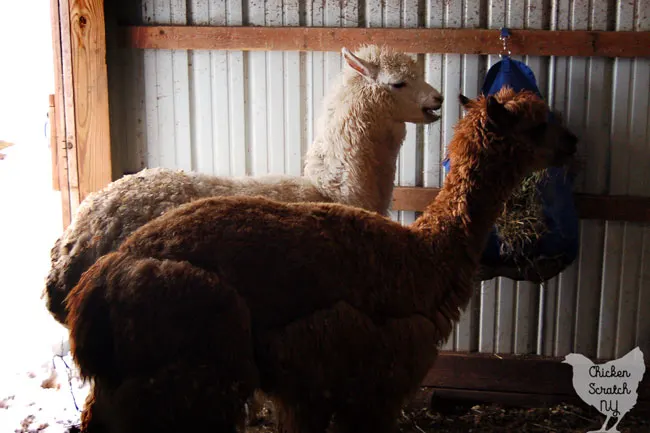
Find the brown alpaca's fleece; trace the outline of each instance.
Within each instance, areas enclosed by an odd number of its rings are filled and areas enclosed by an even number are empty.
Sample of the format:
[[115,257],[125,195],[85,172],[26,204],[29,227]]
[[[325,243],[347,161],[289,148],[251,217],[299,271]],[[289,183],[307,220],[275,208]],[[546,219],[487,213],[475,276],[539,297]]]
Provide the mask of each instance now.
[[[107,289],[105,293],[95,292],[75,305],[78,313],[96,315],[96,320],[76,332],[76,337],[88,341],[85,349],[100,357],[100,363],[82,366],[81,373],[84,377],[95,376],[94,392],[89,395],[81,420],[89,432],[164,432],[199,431],[207,426],[217,431],[229,431],[234,419],[243,422],[243,403],[257,386],[257,372],[253,363],[250,318],[246,304],[236,291],[224,284],[216,275],[182,262],[139,259],[123,255],[116,263],[106,267],[108,255],[100,259],[101,272],[95,275],[83,274],[79,285],[100,282]],[[110,317],[130,317],[116,329]],[[210,327],[201,321],[186,320],[195,317],[211,316]],[[117,361],[105,369],[102,364],[104,358]],[[153,280],[160,282],[155,285],[148,285]]]
[[[149,377],[156,377],[159,389],[168,390],[168,408],[180,397],[176,385],[160,372],[183,358],[188,378],[195,374],[192,365],[214,364],[212,384],[237,383],[242,394],[224,396],[245,400],[244,393],[258,386],[275,400],[281,429],[288,432],[323,433],[333,415],[342,432],[393,432],[402,403],[415,391],[437,356],[437,344],[445,340],[471,295],[474,277],[487,236],[503,203],[525,173],[551,164],[558,155],[575,152],[575,138],[562,127],[545,125],[546,105],[532,94],[503,91],[496,96],[507,108],[488,100],[463,101],[469,112],[459,123],[449,148],[452,168],[440,195],[410,228],[374,213],[336,204],[281,203],[259,197],[211,198],[182,206],[141,227],[115,252],[103,257],[90,268],[69,295],[71,350],[84,376],[95,379],[95,395],[122,393],[134,401],[138,386],[122,391],[123,383],[146,384]],[[137,432],[147,428],[134,415],[117,410],[122,423]],[[195,412],[183,407],[175,411],[154,411],[161,398],[142,411],[164,417]],[[173,276],[163,270],[173,264],[185,270],[193,280],[182,281],[182,270]],[[253,354],[245,337],[247,317],[251,326]],[[90,419],[102,411],[96,404],[84,409]],[[105,404],[126,405],[115,396]],[[226,413],[234,427],[236,416]]]

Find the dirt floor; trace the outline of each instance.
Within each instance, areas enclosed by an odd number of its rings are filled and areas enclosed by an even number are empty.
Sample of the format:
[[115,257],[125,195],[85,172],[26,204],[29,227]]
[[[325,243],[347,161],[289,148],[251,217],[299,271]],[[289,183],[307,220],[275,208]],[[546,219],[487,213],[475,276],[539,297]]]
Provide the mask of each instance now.
[[[428,408],[417,408],[404,411],[399,420],[399,429],[401,433],[486,433],[490,432],[553,433],[586,433],[593,430],[599,430],[605,418],[596,410],[587,406],[581,407],[565,404],[558,405],[548,408],[507,408],[493,404],[488,405],[457,405],[445,408],[445,415]],[[628,413],[617,427],[621,433],[650,433],[650,420]],[[265,405],[260,414],[257,425],[249,429],[249,433],[276,433],[272,423],[272,405]],[[609,428],[614,424],[610,419]]]
[[[485,433],[490,432],[565,433],[584,433],[591,430],[599,430],[605,418],[594,409],[578,407],[570,405],[559,405],[548,408],[525,409],[519,408],[504,408],[498,405],[477,405],[461,409],[457,414],[444,416],[425,409],[416,410],[402,416],[400,423],[400,430],[404,433],[423,433],[434,432],[439,433],[466,432]],[[647,420],[627,414],[617,428],[623,433],[650,433],[650,425]],[[609,426],[614,425],[611,420]]]

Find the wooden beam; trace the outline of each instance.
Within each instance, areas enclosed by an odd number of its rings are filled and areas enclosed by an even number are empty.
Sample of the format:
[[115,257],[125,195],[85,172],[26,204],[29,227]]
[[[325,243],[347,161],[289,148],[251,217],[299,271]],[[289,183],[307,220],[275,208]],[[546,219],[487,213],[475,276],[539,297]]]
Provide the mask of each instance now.
[[[422,408],[425,404],[425,398],[427,394],[432,397],[430,403],[434,410],[443,402],[445,407],[452,403],[488,404],[495,403],[507,407],[539,408],[562,404],[571,404],[575,406],[588,408],[585,402],[576,395],[547,394],[533,393],[497,392],[490,391],[431,387],[421,389],[415,399],[408,406],[412,408]],[[650,416],[650,400],[639,400],[632,411],[635,416]]]
[[[646,197],[611,195],[600,195],[575,193],[575,203],[580,219],[590,219],[614,221],[639,222],[650,222],[650,197]],[[427,204],[434,200],[440,189],[435,188],[407,187],[396,187],[393,193],[392,210],[423,211]]]
[[[122,43],[128,47],[147,49],[239,50],[252,51],[339,51],[344,46],[353,48],[366,43],[385,44],[404,52],[417,53],[501,54],[502,48],[498,30],[478,29],[438,29],[295,27],[264,27],[234,26],[230,27],[198,26],[122,26]],[[561,56],[638,57],[650,57],[650,32],[596,31],[561,31],[512,29],[508,45],[512,55]]]
[[112,178],[108,92],[108,83],[106,61],[106,47],[104,5],[104,0],[69,0],[69,24],[71,28],[71,59],[74,108],[73,123],[76,141],[76,154],[78,162],[78,175],[79,197],[81,202],[89,193],[99,190],[111,182]]
[[[576,394],[572,384],[573,371],[571,366],[561,362],[563,358],[532,355],[491,354],[459,352],[442,352],[422,383],[422,387],[427,387],[489,393],[513,393],[521,397],[527,394],[539,396],[551,396],[555,399],[568,401],[575,400]],[[639,400],[650,404],[650,379],[644,376],[637,390]],[[650,362],[646,359],[646,370],[650,370]],[[594,360],[595,363],[601,363],[607,360]]]
[[494,403],[500,404],[506,406],[526,407],[537,408],[564,403],[573,404],[579,406],[584,404],[580,398],[576,395],[532,393],[504,392],[499,392],[484,390],[445,388],[430,387],[432,388],[426,388],[431,390],[433,400],[450,400],[458,402],[467,401],[479,404]]

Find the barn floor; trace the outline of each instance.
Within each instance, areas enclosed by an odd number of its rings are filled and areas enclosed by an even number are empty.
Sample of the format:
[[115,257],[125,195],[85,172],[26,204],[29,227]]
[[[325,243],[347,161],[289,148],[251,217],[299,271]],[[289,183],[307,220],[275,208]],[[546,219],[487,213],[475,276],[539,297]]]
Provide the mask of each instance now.
[[[444,415],[426,408],[412,408],[404,412],[399,420],[399,433],[512,433],[516,432],[527,433],[586,433],[590,430],[598,430],[605,419],[595,409],[564,404],[546,408],[506,408],[495,404],[491,405],[457,405],[446,407]],[[628,414],[624,418],[618,428],[621,433],[650,433],[650,419]],[[249,433],[277,433],[272,425],[270,405],[265,405],[260,413],[257,426],[250,428]]]
[[[424,409],[416,410],[402,416],[400,421],[401,433],[436,433],[469,432],[477,433],[500,432],[544,433],[585,433],[589,430],[598,430],[601,426],[604,419],[595,409],[578,407],[570,405],[559,405],[549,408],[504,408],[498,405],[476,405],[469,407],[458,407],[458,412],[444,416]],[[619,429],[621,433],[646,433],[650,431],[650,424],[647,420],[631,415],[626,415],[621,422]]]

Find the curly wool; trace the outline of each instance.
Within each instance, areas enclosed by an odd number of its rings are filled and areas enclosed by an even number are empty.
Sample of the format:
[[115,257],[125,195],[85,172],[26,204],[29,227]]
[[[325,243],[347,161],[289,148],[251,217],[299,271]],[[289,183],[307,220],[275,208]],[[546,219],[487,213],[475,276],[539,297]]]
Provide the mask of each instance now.
[[[405,123],[394,119],[393,107],[394,101],[385,87],[367,83],[365,79],[350,68],[343,69],[324,103],[315,139],[305,158],[305,177],[282,175],[230,178],[162,168],[146,169],[115,181],[102,190],[89,195],[81,204],[72,222],[51,250],[51,268],[44,293],[48,309],[58,322],[65,325],[66,318],[65,297],[78,281],[81,274],[101,256],[116,249],[127,236],[141,226],[171,209],[199,198],[236,195],[245,196],[262,196],[283,202],[338,202],[377,212],[386,215],[391,201],[398,154],[406,133]],[[384,47],[364,46],[358,50],[358,56],[379,66],[380,70],[411,77],[419,77],[416,63],[411,56]]]

